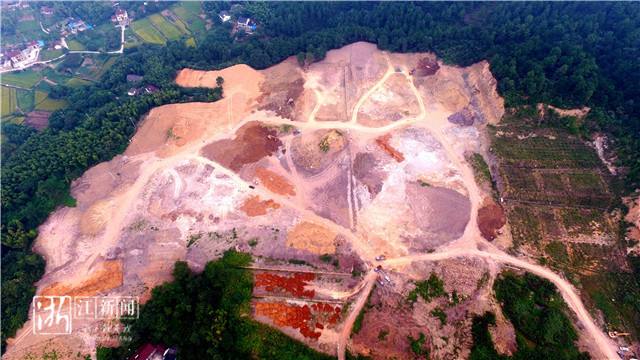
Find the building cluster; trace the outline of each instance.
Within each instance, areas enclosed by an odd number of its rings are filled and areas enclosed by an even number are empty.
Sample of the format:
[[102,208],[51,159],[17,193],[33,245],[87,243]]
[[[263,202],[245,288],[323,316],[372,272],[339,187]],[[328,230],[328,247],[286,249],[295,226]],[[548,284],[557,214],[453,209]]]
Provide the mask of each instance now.
[[117,24],[120,26],[128,26],[130,23],[130,19],[128,15],[127,11],[120,8],[116,8],[115,13],[111,18],[112,22]]
[[[242,16],[238,16],[235,21],[235,30],[241,30],[247,33],[253,33],[257,28],[257,23],[250,18]],[[221,22],[225,23],[232,20],[232,16],[230,12],[225,10],[220,12],[218,16]]]
[[44,44],[42,41],[31,41],[22,49],[12,47],[5,50],[0,54],[1,64],[0,70],[23,69],[31,65],[38,60],[39,54]]

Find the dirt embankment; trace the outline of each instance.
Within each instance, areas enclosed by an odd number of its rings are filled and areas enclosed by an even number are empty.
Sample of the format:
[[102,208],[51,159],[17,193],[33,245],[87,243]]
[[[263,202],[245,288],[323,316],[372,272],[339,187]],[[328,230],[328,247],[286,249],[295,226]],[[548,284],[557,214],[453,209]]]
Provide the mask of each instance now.
[[123,269],[121,260],[106,261],[101,263],[98,269],[94,271],[86,277],[77,280],[72,282],[58,283],[54,283],[40,291],[38,295],[65,296],[93,296],[121,286],[123,282]]
[[234,139],[225,139],[213,142],[202,148],[202,153],[205,157],[218,162],[225,167],[238,172],[244,165],[254,163],[265,157],[273,154],[282,144],[277,135],[277,131],[273,129],[268,128],[257,122],[252,122],[244,125],[237,131]]
[[405,160],[404,155],[389,144],[389,141],[391,137],[391,134],[386,134],[386,135],[379,137],[376,139],[376,143],[388,154],[398,162],[401,162]]

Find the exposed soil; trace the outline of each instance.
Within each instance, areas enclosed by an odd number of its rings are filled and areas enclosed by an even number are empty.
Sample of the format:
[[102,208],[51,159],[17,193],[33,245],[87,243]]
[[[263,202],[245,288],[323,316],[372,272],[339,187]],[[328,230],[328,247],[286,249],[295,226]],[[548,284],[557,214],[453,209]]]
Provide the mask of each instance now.
[[[231,248],[251,253],[259,266],[289,268],[264,270],[256,282],[255,317],[321,350],[343,357],[351,327],[375,283],[381,284],[380,307],[365,315],[365,343],[354,340],[351,350],[406,359],[411,356],[407,336],[427,335],[425,346],[437,358],[463,358],[469,353],[469,313],[482,313],[487,293],[476,289],[485,259],[497,269],[501,261],[533,271],[553,281],[600,348],[607,349],[608,343],[587,313],[571,285],[547,269],[501,252],[481,237],[476,215],[488,190],[479,188],[463,154],[486,148],[484,125],[498,121],[504,110],[487,62],[464,68],[446,66],[429,54],[391,54],[377,50],[374,44],[358,43],[328,52],[326,59],[301,70],[293,58],[261,72],[242,64],[218,71],[182,70],[175,81],[182,86],[215,86],[217,76],[224,77],[224,98],[214,103],[173,104],[153,109],[139,127],[125,154],[88,170],[71,188],[78,207],[57,209],[41,227],[34,248],[47,259],[46,274],[38,284],[38,293],[48,291],[90,294],[105,292],[149,299],[151,287],[169,280],[175,260],[186,260],[196,272]],[[414,281],[428,277],[434,270],[444,279],[446,292],[458,291],[463,297],[457,306],[448,306],[449,297],[409,307],[405,299]],[[32,324],[28,322],[12,342],[6,358],[48,338],[29,335]],[[69,345],[92,353],[99,333],[90,331],[70,335]],[[471,126],[455,126],[446,118],[464,110],[474,115]],[[445,326],[431,313],[438,305],[450,319]],[[320,275],[283,275],[294,267],[294,273],[317,270]],[[373,264],[383,264],[384,273],[373,272]],[[342,302],[352,303],[342,319]],[[380,330],[387,330],[386,340],[379,340]],[[81,339],[84,349],[72,342]],[[374,260],[383,253],[388,260]]]
[[277,136],[277,131],[264,126],[257,122],[252,122],[244,125],[237,131],[234,139],[225,139],[214,142],[207,145],[202,148],[202,154],[206,157],[217,162],[226,167],[237,172],[241,169],[244,165],[254,163],[267,156],[272,155],[283,144]]
[[260,200],[260,196],[251,196],[244,202],[240,208],[240,210],[244,211],[248,216],[252,217],[259,216],[267,214],[269,209],[276,209],[280,208],[280,205],[274,201],[270,199],[266,200]]
[[101,263],[99,268],[93,271],[88,276],[76,281],[72,283],[54,283],[40,291],[38,295],[69,296],[93,296],[116,288],[122,285],[123,281],[123,274],[122,261],[118,260],[106,261]]
[[311,222],[303,221],[290,230],[287,235],[287,246],[308,251],[319,255],[326,254],[332,254],[336,252],[335,242],[336,234],[330,230],[320,225]]
[[489,202],[478,210],[478,226],[481,233],[484,238],[490,241],[495,239],[498,234],[498,230],[502,228],[506,223],[506,216],[501,206],[492,201],[487,201]]
[[417,182],[407,183],[406,192],[410,207],[415,223],[422,232],[420,236],[412,240],[411,245],[415,249],[425,250],[432,249],[446,242],[461,237],[470,218],[470,203],[468,198],[453,190],[439,187],[425,186]]
[[256,302],[254,306],[257,315],[269,318],[277,327],[291,327],[298,330],[305,338],[317,340],[321,335],[323,329],[334,325],[338,322],[341,312],[341,307],[325,303],[314,303],[310,305],[297,305],[280,302]]
[[296,194],[294,186],[284,177],[272,171],[265,168],[260,167],[256,169],[255,174],[262,184],[266,187],[271,191],[277,194],[295,196]]

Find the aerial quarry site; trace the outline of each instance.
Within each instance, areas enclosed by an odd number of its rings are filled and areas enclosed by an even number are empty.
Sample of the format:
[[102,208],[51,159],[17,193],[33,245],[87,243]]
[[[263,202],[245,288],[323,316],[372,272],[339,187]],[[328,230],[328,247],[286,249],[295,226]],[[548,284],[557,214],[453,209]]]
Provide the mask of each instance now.
[[[327,53],[326,59],[301,68],[293,57],[262,71],[238,64],[219,71],[181,70],[174,81],[182,87],[215,87],[218,76],[224,78],[224,99],[211,103],[182,103],[156,107],[141,122],[125,153],[89,169],[72,184],[71,192],[78,206],[58,208],[41,227],[33,249],[46,259],[46,273],[37,284],[37,295],[106,295],[139,296],[143,304],[153,287],[170,280],[175,261],[184,259],[195,272],[230,249],[251,253],[254,282],[252,315],[255,320],[271,326],[321,352],[344,359],[346,352],[380,358],[409,358],[408,338],[424,332],[433,359],[468,358],[472,341],[470,335],[473,316],[488,311],[496,313],[496,326],[492,328],[496,350],[507,355],[515,349],[516,335],[492,293],[492,283],[501,270],[527,271],[553,282],[564,299],[579,336],[578,346],[596,359],[615,359],[618,346],[605,332],[586,307],[576,287],[561,274],[526,256],[526,247],[519,254],[509,250],[514,242],[503,199],[494,195],[491,183],[480,180],[469,160],[473,154],[481,154],[493,167],[490,128],[498,126],[506,110],[486,61],[466,67],[449,66],[429,53],[397,54],[378,50],[374,44],[358,42]],[[100,320],[90,319],[76,325],[72,336],[34,335],[30,319],[9,343],[5,359],[21,359],[44,348],[60,349],[60,354],[95,353],[96,345],[108,345],[99,336]],[[426,279],[434,273],[443,281],[446,295],[409,305],[405,299],[417,281]],[[367,311],[357,334],[351,330],[364,307]],[[436,309],[446,314],[446,325],[432,315]]]

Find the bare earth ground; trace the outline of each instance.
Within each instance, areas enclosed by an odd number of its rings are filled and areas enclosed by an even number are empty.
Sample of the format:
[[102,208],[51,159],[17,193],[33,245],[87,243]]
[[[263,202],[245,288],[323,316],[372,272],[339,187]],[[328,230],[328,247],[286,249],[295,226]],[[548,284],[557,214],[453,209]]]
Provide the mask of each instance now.
[[[186,259],[196,271],[231,248],[251,252],[268,285],[256,288],[255,317],[318,349],[344,358],[346,348],[380,357],[408,357],[407,334],[416,337],[420,328],[427,333],[427,346],[440,357],[463,357],[470,349],[470,322],[473,315],[489,310],[500,312],[490,292],[492,279],[504,264],[528,270],[553,282],[576,315],[583,345],[597,358],[615,358],[615,346],[596,325],[571,284],[548,269],[504,253],[483,237],[478,226],[478,211],[491,195],[477,184],[465,154],[486,151],[485,125],[500,120],[505,109],[486,61],[463,69],[438,63],[432,54],[388,54],[367,43],[356,43],[328,53],[327,58],[302,71],[292,58],[261,72],[241,64],[219,71],[206,72],[184,69],[175,80],[181,86],[215,86],[216,77],[223,76],[225,98],[215,103],[174,104],[155,108],[145,118],[124,154],[90,169],[71,186],[78,207],[57,209],[42,226],[34,248],[47,259],[46,275],[38,282],[38,294],[75,295],[124,295],[148,298],[151,287],[169,280],[174,261]],[[109,343],[92,320],[69,336],[34,335],[30,320],[10,343],[6,358],[22,358],[56,346],[94,354],[96,344]],[[445,309],[450,322],[442,326],[429,312],[448,303],[444,298],[396,310],[415,280],[425,279],[433,271],[444,279],[447,292],[461,294],[461,302]],[[373,290],[374,322],[351,339],[353,323]],[[513,350],[513,330],[506,320],[498,323],[496,345],[505,353]],[[377,336],[388,326],[388,340],[380,341]],[[375,257],[384,254],[388,260],[376,262]],[[380,263],[385,273],[372,271]]]

